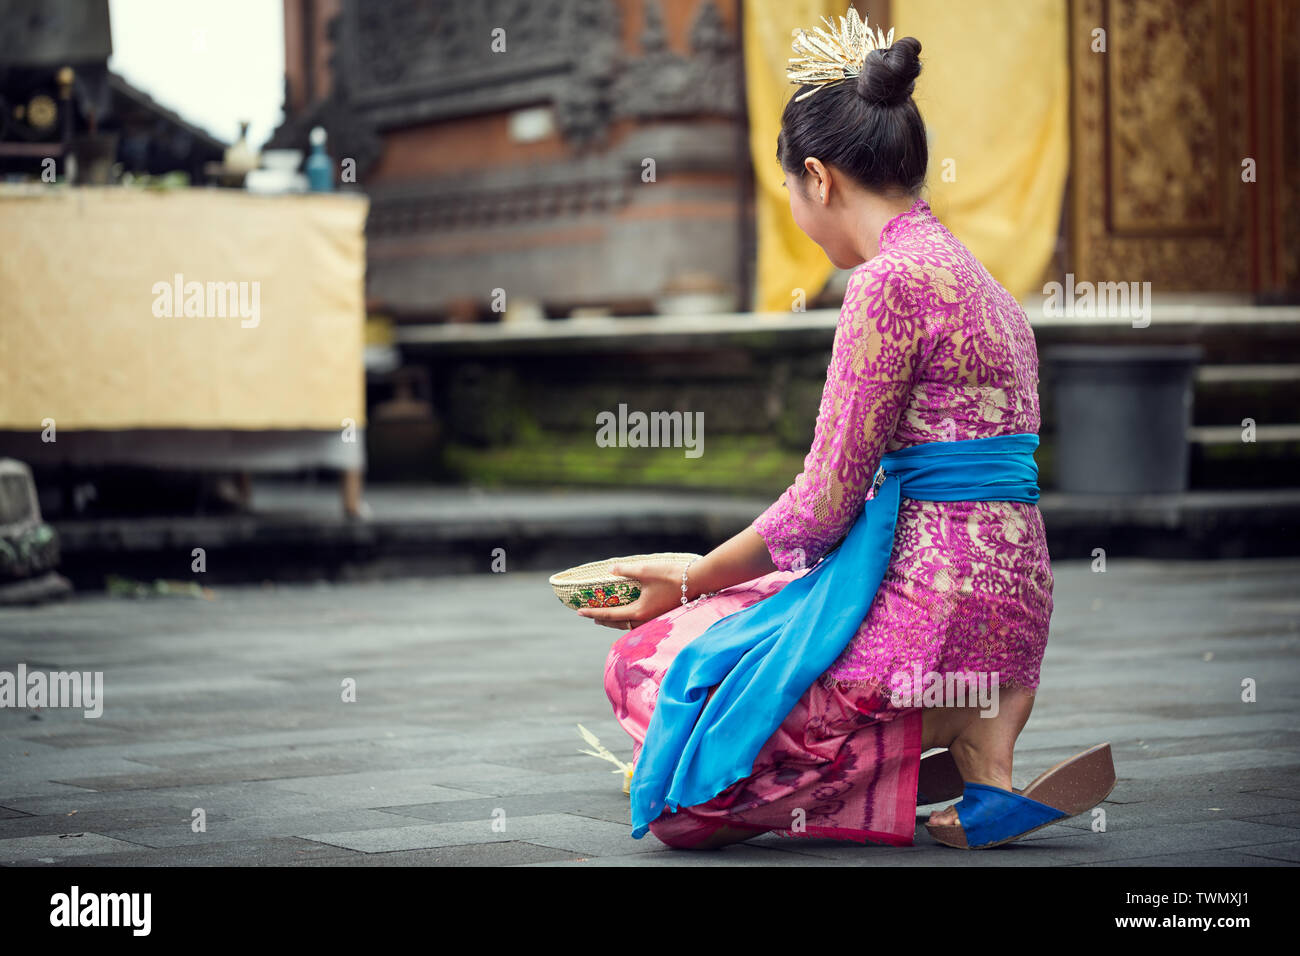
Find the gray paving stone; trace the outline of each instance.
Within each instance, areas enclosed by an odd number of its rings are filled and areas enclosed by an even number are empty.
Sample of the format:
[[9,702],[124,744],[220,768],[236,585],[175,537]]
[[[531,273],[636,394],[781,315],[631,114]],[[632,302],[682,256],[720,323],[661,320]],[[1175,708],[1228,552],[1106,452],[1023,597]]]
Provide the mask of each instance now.
[[[90,831],[106,834],[116,831],[144,829],[162,826],[173,827],[190,825],[192,807],[169,805],[132,808],[116,810],[106,809],[72,812],[56,815],[22,815],[12,818],[0,819],[0,839]],[[211,825],[226,819],[219,814],[209,814],[207,819]]]
[[873,860],[870,865],[884,867],[913,867],[918,866],[976,868],[1041,867],[1070,865],[1070,859],[1049,847],[1033,846],[1023,843],[1013,843],[983,851],[970,851],[933,844],[910,854],[883,856],[877,861]]
[[119,851],[138,850],[139,845],[99,834],[77,833],[20,837],[0,840],[0,862],[8,862],[76,857]]
[[173,803],[192,807],[220,801],[226,806],[239,805],[242,801],[254,805],[263,805],[269,800],[274,806],[274,798],[291,796],[283,791],[275,789],[269,781],[217,784],[200,787],[185,787],[97,792],[59,785],[57,790],[50,793],[6,798],[13,808],[35,815],[56,815],[73,811],[116,810],[148,807],[163,803]]
[[[44,728],[38,723],[31,722],[24,725],[7,725],[0,720],[0,739],[25,748],[35,745],[61,749],[76,749],[88,747],[116,747],[118,753],[132,745],[148,746],[155,742],[146,734],[132,734],[104,728],[98,729],[74,729]],[[92,721],[85,721],[86,728],[95,728],[96,724]]]
[[408,799],[415,803],[432,803],[470,799],[484,795],[475,790],[443,786],[438,782],[448,778],[435,769],[419,769],[369,771],[357,773],[347,773],[318,777],[302,777],[274,781],[272,786],[288,792],[330,797],[353,796],[376,801],[366,806],[400,803]]
[[332,772],[345,773],[356,769],[357,763],[341,757],[315,757],[305,760],[286,758],[255,763],[189,769],[125,772],[106,776],[76,777],[61,779],[54,782],[97,791],[156,789],[222,783],[292,778],[296,776],[313,777]]
[[362,739],[313,742],[309,743],[236,748],[161,755],[149,758],[148,762],[153,767],[170,770],[211,770],[229,767],[252,767],[263,765],[278,767],[293,764],[309,767],[316,761],[327,761],[332,764],[345,760],[355,765],[381,767],[390,761],[395,764],[399,761],[399,757],[388,755],[383,746],[384,741],[362,736]]
[[342,811],[304,814],[272,814],[213,820],[209,817],[206,831],[194,833],[187,819],[178,825],[114,831],[105,829],[104,834],[154,848],[198,845],[216,842],[229,842],[276,836],[302,836],[307,831],[335,826],[347,826],[364,833],[365,828],[387,828],[392,826],[393,815],[377,811],[350,809]]
[[368,723],[364,725],[350,727],[306,728],[222,735],[205,738],[211,745],[235,749],[277,747],[322,743],[330,743],[345,740],[370,740],[409,737],[424,739],[437,736],[427,727],[405,724]]
[[476,842],[485,843],[518,840],[595,856],[613,853],[653,852],[662,846],[649,835],[640,841],[631,839],[631,827],[564,814],[538,814],[512,818],[507,812],[502,831],[492,829],[496,818],[437,824],[417,824],[364,831],[322,832],[303,834],[304,838],[364,852],[382,852],[394,850],[423,849]]
[[1272,787],[1268,787],[1256,791],[1252,791],[1262,795],[1273,796],[1294,801],[1300,801],[1300,788]]
[[125,759],[121,755],[85,754],[78,750],[58,751],[51,755],[33,755],[20,757],[5,761],[6,781],[16,788],[26,782],[38,783],[46,780],[57,783],[66,783],[66,778],[87,777],[91,774],[102,775],[129,775],[149,770],[147,766],[139,761]]
[[451,800],[430,804],[399,805],[379,808],[396,815],[437,823],[467,822],[490,818],[493,810],[499,808],[504,809],[508,817],[536,815],[549,812],[561,812],[630,826],[630,811],[627,796],[620,793],[613,795],[589,791],[561,791],[536,794],[524,794],[501,797],[489,796],[471,800]]
[[[755,867],[822,867],[844,865],[815,856],[793,855],[774,848],[756,846],[749,842],[713,850],[682,850],[664,847],[656,852],[599,856],[560,863],[526,864],[535,866],[542,865],[612,867],[640,867],[644,866],[682,868]],[[860,861],[849,865],[863,865]]]
[[1300,863],[1300,841],[1290,841],[1288,842],[1262,844],[1249,847],[1243,850],[1253,856],[1259,856],[1291,863]]
[[[1126,867],[1169,867],[1173,868],[1194,867],[1280,867],[1290,865],[1287,861],[1270,858],[1234,849],[1191,851],[1125,860],[1122,865]],[[1082,867],[1101,868],[1113,868],[1116,864],[1111,862],[1065,864]]]
[[[1039,695],[1017,751],[1015,782],[1020,786],[1065,757],[1104,739],[1113,741],[1120,781],[1106,804],[1108,833],[1092,834],[1089,817],[1076,818],[994,851],[969,853],[933,844],[919,812],[914,847],[889,847],[767,836],[719,851],[680,851],[630,836],[628,804],[607,764],[578,753],[580,722],[625,760],[632,745],[611,714],[600,680],[611,634],[580,626],[553,602],[544,574],[532,572],[322,587],[222,588],[213,602],[123,601],[87,594],[50,608],[0,609],[0,670],[22,660],[33,667],[105,671],[105,715],[94,721],[63,711],[0,713],[0,862],[48,859],[55,865],[241,865],[874,866],[1295,865],[1300,781],[1300,602],[1292,596],[1300,561],[1133,562],[1114,555],[1106,575],[1092,574],[1082,562],[1056,562],[1056,606]],[[1260,703],[1240,702],[1241,676],[1260,679]],[[208,811],[208,834],[192,834],[187,819],[196,805]],[[339,700],[344,676],[359,682],[355,705]],[[506,812],[506,832],[491,831],[492,809]]]
[[[1250,820],[1259,821],[1271,812],[1276,814],[1297,813],[1288,809],[1285,801],[1259,797],[1253,794],[1212,794],[1208,797],[1174,794],[1165,799],[1130,803],[1106,801],[1102,805],[1106,812],[1108,828],[1132,828],[1163,825],[1174,819],[1184,823],[1230,820]],[[1091,830],[1091,816],[1085,815],[1064,822],[1058,825],[1079,827]]]
[[92,795],[94,791],[51,781],[38,781],[29,780],[16,783],[10,782],[10,788],[3,797],[14,809],[27,811],[29,805],[36,804],[45,799],[57,799],[74,797],[76,795]]
[[[406,792],[398,787],[388,790],[341,790],[302,793],[280,787],[285,781],[272,780],[229,783],[150,790],[125,790],[96,793],[77,791],[67,794],[17,799],[15,808],[39,815],[63,814],[74,811],[142,808],[166,802],[193,807],[202,806],[211,813],[218,812],[230,816],[276,813],[283,815],[354,809],[371,809],[370,805]],[[421,787],[411,795],[416,799],[438,798],[437,791]]]
[[95,853],[59,858],[42,858],[12,861],[9,865],[69,867],[210,866],[247,866],[330,865],[337,860],[342,866],[365,858],[361,853],[294,838],[270,838],[261,840],[236,841],[155,849],[133,846],[115,853]]
[[1224,820],[1213,822],[1141,826],[1130,829],[1113,825],[1104,833],[1073,830],[1058,826],[1045,828],[1018,841],[1023,845],[1036,847],[1042,845],[1071,862],[1118,862],[1176,852],[1181,849],[1195,852],[1230,848],[1243,849],[1252,846],[1278,843],[1285,830],[1261,824],[1235,820]]
[[1250,822],[1261,823],[1293,829],[1300,829],[1300,810],[1278,813],[1243,817],[1239,818]]
[[451,788],[503,797],[542,792],[560,792],[589,788],[594,784],[607,783],[611,776],[599,768],[587,771],[563,774],[526,773],[517,768],[485,763],[437,767],[439,785]]
[[[1300,751],[1281,750],[1273,751],[1251,748],[1234,751],[1209,750],[1198,753],[1147,759],[1137,763],[1131,759],[1123,764],[1123,774],[1130,776],[1138,776],[1150,780],[1161,780],[1201,774],[1206,772],[1247,771],[1270,766],[1277,768],[1300,768]],[[1116,773],[1120,774],[1121,758],[1116,758]]]
[[1174,800],[1198,798],[1211,806],[1217,806],[1235,794],[1253,794],[1276,797],[1284,792],[1271,785],[1294,780],[1295,772],[1267,765],[1247,771],[1214,772],[1181,776],[1171,779],[1143,779],[1130,776],[1120,778],[1108,801],[1120,804],[1162,803]]
[[742,845],[791,854],[800,857],[809,857],[850,865],[873,865],[886,857],[915,854],[915,847],[898,847],[881,844],[831,840],[822,838],[788,837],[772,833],[759,836],[748,841]]
[[572,852],[518,841],[508,841],[497,843],[460,845],[418,850],[363,854],[350,852],[347,856],[326,857],[323,862],[307,859],[283,864],[293,866],[344,866],[383,867],[434,866],[439,867],[462,866],[514,866],[542,863],[583,862],[584,858]]

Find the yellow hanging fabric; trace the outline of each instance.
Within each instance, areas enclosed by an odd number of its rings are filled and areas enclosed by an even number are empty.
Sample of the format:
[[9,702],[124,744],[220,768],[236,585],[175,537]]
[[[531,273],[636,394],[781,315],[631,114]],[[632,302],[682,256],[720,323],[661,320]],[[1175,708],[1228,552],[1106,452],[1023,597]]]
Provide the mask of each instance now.
[[[955,4],[948,0],[892,0],[890,23],[871,18],[869,4],[856,5],[873,26],[895,27],[895,38],[914,35],[922,44],[923,69],[914,94],[930,133],[930,160],[926,194],[935,213],[1013,294],[1022,297],[1036,290],[1055,248],[1068,165],[1068,70],[1066,5],[1058,0],[990,0]],[[820,27],[822,15],[835,22],[849,10],[847,0],[745,0],[744,41],[751,156],[755,172],[757,241],[756,311],[790,311],[795,290],[802,288],[810,299],[818,294],[834,269],[823,251],[794,225],[775,152],[781,112],[797,88],[785,78],[793,30]]]
[[894,0],[891,6],[895,40],[912,35],[922,43],[922,71],[913,94],[929,131],[929,199],[933,212],[1015,296],[1023,297],[1039,289],[1056,244],[1069,158],[1068,122],[1069,94],[1066,6],[1061,0],[981,0],[977,3],[953,3],[949,0]]
[[797,290],[802,290],[809,302],[819,294],[834,269],[824,251],[798,228],[791,215],[787,192],[781,185],[784,175],[775,157],[782,110],[798,88],[787,79],[786,72],[792,52],[792,32],[798,28],[809,30],[822,25],[822,15],[836,23],[849,9],[846,0],[744,0],[744,49],[748,115],[750,127],[750,152],[754,169],[757,248],[755,311],[790,312]]

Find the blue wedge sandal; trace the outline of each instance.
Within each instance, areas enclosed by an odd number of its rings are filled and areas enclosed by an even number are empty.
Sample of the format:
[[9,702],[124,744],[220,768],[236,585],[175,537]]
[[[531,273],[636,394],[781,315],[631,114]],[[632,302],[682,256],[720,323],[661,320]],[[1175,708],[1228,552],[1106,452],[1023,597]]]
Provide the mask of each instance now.
[[926,824],[927,830],[938,843],[964,849],[986,849],[1008,843],[1049,825],[1087,812],[1102,802],[1114,788],[1116,780],[1110,743],[1102,743],[1062,762],[1041,775],[1022,791],[1011,791],[983,784],[965,783],[962,798],[955,806],[960,823],[956,825]]

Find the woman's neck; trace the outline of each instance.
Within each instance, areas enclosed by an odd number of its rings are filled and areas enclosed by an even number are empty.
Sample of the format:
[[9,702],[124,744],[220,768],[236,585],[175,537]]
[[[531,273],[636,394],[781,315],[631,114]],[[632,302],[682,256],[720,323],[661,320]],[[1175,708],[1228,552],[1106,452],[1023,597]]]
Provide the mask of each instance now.
[[855,212],[854,220],[857,224],[858,230],[854,248],[864,262],[873,258],[879,253],[879,242],[881,234],[887,224],[896,217],[909,211],[917,199],[910,195],[899,197],[887,197],[863,191],[858,200],[858,208]]

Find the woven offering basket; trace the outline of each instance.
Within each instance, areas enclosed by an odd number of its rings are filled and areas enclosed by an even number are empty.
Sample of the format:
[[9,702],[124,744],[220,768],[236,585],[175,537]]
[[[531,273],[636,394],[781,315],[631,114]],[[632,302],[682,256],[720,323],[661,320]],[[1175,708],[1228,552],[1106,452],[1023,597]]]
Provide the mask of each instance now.
[[640,585],[636,579],[613,574],[609,569],[615,564],[630,565],[660,563],[672,563],[680,565],[699,558],[699,554],[663,552],[612,558],[585,564],[560,572],[550,577],[549,582],[562,604],[575,611],[585,607],[616,607],[632,603],[640,596]]

